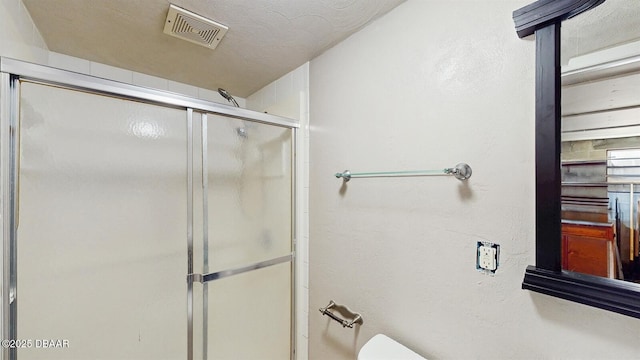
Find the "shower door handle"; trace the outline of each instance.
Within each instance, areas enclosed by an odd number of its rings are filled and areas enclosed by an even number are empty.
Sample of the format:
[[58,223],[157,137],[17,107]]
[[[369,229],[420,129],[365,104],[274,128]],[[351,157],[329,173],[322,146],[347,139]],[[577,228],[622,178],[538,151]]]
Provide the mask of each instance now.
[[196,274],[192,273],[187,275],[187,281],[205,283],[216,280],[263,268],[279,264],[293,261],[294,255],[295,254],[291,253],[290,254],[255,263],[246,266],[223,270],[205,274]]

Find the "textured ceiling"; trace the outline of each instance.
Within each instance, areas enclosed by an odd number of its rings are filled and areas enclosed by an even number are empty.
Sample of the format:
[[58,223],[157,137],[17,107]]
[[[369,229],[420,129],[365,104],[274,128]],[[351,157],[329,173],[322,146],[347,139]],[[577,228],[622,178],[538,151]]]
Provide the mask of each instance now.
[[406,0],[176,0],[171,3],[228,26],[229,30],[216,49],[212,50],[164,34],[163,29],[170,2],[166,0],[23,0],[28,10],[50,50],[56,52],[210,89],[224,88],[234,95],[245,97],[316,56]]

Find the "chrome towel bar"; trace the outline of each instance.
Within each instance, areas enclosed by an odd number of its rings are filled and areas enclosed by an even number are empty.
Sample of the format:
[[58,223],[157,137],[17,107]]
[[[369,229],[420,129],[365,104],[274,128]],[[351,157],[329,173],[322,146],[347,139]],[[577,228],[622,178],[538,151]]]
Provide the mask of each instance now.
[[461,163],[452,168],[447,168],[440,170],[426,170],[406,171],[384,172],[351,173],[349,170],[334,174],[336,178],[342,178],[344,182],[348,182],[352,178],[383,177],[396,177],[419,176],[434,176],[451,175],[460,180],[466,180],[470,178],[472,173],[471,167],[465,163]]
[[[344,327],[353,328],[354,324],[363,325],[363,319],[361,314],[354,312],[345,306],[336,304],[332,299],[326,307],[318,309],[322,314],[328,316],[339,323]],[[344,316],[348,316],[352,318],[352,320],[346,320],[341,318],[330,310],[335,310]]]

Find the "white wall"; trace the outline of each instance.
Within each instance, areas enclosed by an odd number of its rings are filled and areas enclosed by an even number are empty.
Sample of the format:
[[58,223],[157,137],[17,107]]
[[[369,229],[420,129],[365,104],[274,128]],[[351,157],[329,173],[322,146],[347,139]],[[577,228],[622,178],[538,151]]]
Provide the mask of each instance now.
[[26,61],[42,63],[45,62],[48,56],[48,49],[41,35],[35,26],[28,12],[23,4],[21,0],[0,0],[0,56],[4,56],[14,58],[18,58]]
[[[531,0],[491,1],[436,1],[410,0],[312,61],[310,67],[310,290],[309,341],[310,359],[353,359],[358,349],[376,333],[387,333],[428,358],[638,358],[640,354],[640,320],[526,291],[520,289],[526,266],[535,262],[534,139],[534,39],[517,39],[511,13]],[[345,186],[332,175],[339,170],[372,171],[435,169],[451,166],[464,161],[473,167],[473,176],[466,184],[449,177],[354,179]],[[363,313],[364,326],[348,330],[316,311],[332,300]],[[500,267],[493,278],[475,270],[476,241],[490,241],[501,245]]]

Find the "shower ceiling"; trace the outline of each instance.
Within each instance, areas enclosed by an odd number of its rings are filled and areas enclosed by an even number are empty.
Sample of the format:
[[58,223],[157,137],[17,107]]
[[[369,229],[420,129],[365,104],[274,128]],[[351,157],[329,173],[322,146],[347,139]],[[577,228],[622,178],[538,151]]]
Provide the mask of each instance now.
[[191,0],[176,0],[171,3],[228,26],[229,30],[214,51],[164,34],[163,29],[170,3],[166,0],[22,0],[50,50],[56,52],[171,80],[211,89],[224,88],[234,95],[245,97],[313,58],[406,0],[219,0],[213,1]]

